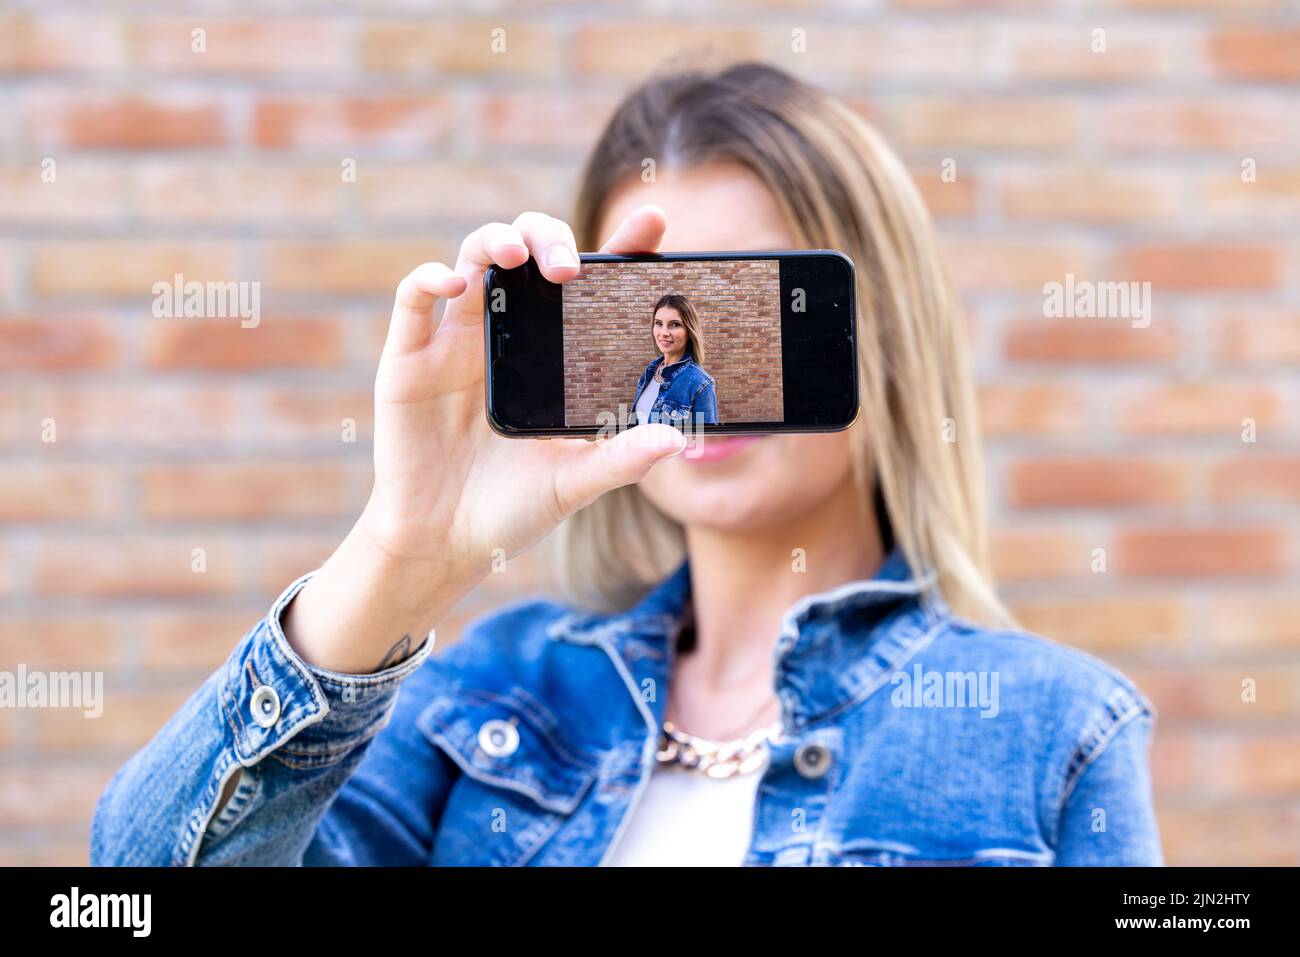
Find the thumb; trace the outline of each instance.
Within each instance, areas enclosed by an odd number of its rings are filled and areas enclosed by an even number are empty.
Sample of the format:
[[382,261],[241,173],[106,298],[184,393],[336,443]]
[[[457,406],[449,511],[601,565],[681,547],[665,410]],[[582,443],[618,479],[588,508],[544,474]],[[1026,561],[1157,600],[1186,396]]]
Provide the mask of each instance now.
[[579,440],[583,448],[576,448],[556,477],[557,497],[568,515],[594,501],[607,491],[640,481],[655,463],[679,454],[687,445],[686,436],[678,428],[660,423],[638,425],[620,432],[611,438],[590,442]]

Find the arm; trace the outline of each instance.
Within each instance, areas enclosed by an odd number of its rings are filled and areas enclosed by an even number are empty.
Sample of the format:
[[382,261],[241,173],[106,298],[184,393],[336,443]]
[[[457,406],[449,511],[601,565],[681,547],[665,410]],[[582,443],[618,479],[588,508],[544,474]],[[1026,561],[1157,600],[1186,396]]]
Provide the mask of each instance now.
[[1160,866],[1164,861],[1152,799],[1148,758],[1148,747],[1154,718],[1150,710],[1142,709],[1124,722],[1116,725],[1112,734],[1091,753],[1091,758],[1075,777],[1062,809],[1056,863],[1061,866]]
[[[375,759],[351,787],[345,787],[398,704],[397,685],[420,667],[431,651],[430,632],[446,611],[486,575],[499,550],[512,557],[538,541],[562,520],[611,489],[638,481],[655,462],[682,450],[685,440],[655,441],[660,425],[638,427],[600,442],[540,443],[504,439],[492,432],[484,415],[483,274],[491,263],[512,269],[534,256],[547,279],[559,283],[577,276],[579,262],[568,225],[538,213],[524,213],[512,224],[488,224],[465,239],[455,271],[437,262],[418,267],[400,283],[375,385],[375,480],[369,501],[354,528],[321,568],[296,583],[151,741],[118,771],[97,803],[91,835],[91,863],[122,864],[414,862],[429,844],[445,768],[425,753],[413,769],[421,784],[405,792],[408,774],[382,782],[394,764]],[[603,248],[605,252],[653,252],[664,232],[663,213],[647,206],[629,216]],[[374,754],[400,754],[411,745],[400,724]],[[435,323],[437,299],[450,300]]]
[[[299,864],[314,838],[318,863],[374,856],[374,850],[408,846],[413,825],[396,813],[376,814],[365,834],[330,831],[327,847],[315,830],[322,816],[394,713],[399,685],[426,661],[434,643],[428,638],[408,659],[366,676],[335,674],[306,665],[288,643],[280,626],[282,611],[312,576],[304,576],[284,591],[269,615],[245,636],[222,667],[215,671],[158,733],[117,772],[98,801],[92,823],[90,863],[94,865]],[[222,808],[217,797],[239,775],[239,785]],[[392,748],[401,734],[400,726],[394,730]],[[418,694],[404,699],[418,705]]]
[[447,795],[459,771],[440,749],[430,743],[415,721],[430,699],[431,691],[425,688],[433,672],[425,666],[405,681],[392,721],[373,741],[362,760],[326,812],[303,859],[306,865],[393,866],[424,866],[429,863]]
[[704,424],[717,424],[719,420],[715,385],[711,381],[706,383],[697,395],[693,407],[693,412],[702,413]]

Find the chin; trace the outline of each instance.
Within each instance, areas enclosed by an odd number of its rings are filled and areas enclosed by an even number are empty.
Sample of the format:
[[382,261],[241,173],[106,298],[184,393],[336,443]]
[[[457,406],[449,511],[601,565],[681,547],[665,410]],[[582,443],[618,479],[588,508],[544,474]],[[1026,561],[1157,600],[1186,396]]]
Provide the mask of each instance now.
[[824,440],[808,449],[807,436],[773,436],[721,461],[704,463],[678,457],[657,464],[639,484],[644,494],[660,510],[684,525],[732,531],[763,528],[796,520],[825,501],[848,472],[848,456],[811,455],[806,453],[830,451]]
[[795,508],[772,495],[772,489],[752,480],[739,479],[730,481],[706,480],[683,482],[679,491],[686,493],[664,502],[652,495],[651,499],[659,508],[684,525],[739,531],[761,527],[779,522]]

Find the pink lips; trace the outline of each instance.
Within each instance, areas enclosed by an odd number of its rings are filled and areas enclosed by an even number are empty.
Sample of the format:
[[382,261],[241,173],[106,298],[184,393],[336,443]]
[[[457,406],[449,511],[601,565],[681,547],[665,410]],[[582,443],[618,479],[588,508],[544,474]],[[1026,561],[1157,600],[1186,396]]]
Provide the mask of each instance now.
[[682,457],[691,462],[707,462],[718,461],[732,456],[753,444],[763,440],[767,436],[695,436],[689,440],[686,450],[681,453]]

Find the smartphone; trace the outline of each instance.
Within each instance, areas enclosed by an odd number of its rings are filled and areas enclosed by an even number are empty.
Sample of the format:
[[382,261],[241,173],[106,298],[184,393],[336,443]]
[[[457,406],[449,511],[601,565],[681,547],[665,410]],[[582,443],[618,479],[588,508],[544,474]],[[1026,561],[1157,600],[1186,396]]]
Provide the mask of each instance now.
[[485,275],[486,413],[492,429],[510,437],[601,436],[644,422],[665,422],[693,434],[747,434],[839,431],[853,423],[858,409],[854,264],[846,255],[829,249],[741,252],[688,252],[638,255],[580,254],[580,275],[561,285],[545,280],[533,259],[513,270],[492,266]]

